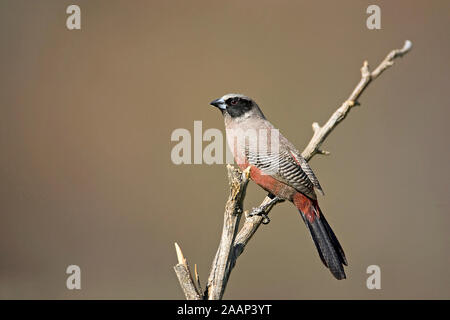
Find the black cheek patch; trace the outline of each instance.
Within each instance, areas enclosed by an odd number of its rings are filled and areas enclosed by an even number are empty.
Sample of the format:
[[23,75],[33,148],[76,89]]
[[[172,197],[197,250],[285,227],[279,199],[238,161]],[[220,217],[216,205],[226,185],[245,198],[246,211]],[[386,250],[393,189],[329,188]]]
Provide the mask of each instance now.
[[242,116],[247,112],[251,110],[252,106],[250,101],[245,100],[241,100],[235,105],[228,104],[226,109],[228,113],[232,118],[236,118]]

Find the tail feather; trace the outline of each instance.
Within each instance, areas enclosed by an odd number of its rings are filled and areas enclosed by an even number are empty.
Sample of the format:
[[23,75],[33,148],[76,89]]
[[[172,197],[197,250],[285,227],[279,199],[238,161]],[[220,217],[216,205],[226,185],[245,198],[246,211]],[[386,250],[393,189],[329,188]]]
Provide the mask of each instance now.
[[309,231],[314,242],[320,257],[325,266],[329,269],[336,279],[345,279],[346,277],[343,265],[347,266],[347,261],[343,250],[333,231],[326,220],[317,203],[310,200],[307,206],[303,200],[301,205],[296,205]]
[[332,229],[325,218],[325,217],[321,211],[320,214],[320,219],[323,223],[327,231],[333,245],[336,251],[338,251],[340,260],[343,265],[348,266],[348,263],[343,249],[334,233]]

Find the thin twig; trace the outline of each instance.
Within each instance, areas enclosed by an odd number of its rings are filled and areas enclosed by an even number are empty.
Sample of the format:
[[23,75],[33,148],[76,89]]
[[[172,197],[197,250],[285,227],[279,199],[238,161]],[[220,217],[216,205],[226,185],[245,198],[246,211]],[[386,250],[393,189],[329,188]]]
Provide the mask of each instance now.
[[369,69],[368,61],[364,61],[361,71],[361,79],[349,97],[332,115],[329,119],[321,128],[317,122],[312,125],[314,134],[308,145],[303,152],[302,155],[308,162],[315,154],[329,154],[329,152],[320,150],[321,145],[338,124],[347,116],[352,107],[359,105],[358,100],[361,95],[370,83],[380,75],[384,71],[393,65],[395,58],[401,57],[411,50],[412,46],[411,41],[407,40],[402,49],[398,49],[391,51],[375,70],[371,73]]

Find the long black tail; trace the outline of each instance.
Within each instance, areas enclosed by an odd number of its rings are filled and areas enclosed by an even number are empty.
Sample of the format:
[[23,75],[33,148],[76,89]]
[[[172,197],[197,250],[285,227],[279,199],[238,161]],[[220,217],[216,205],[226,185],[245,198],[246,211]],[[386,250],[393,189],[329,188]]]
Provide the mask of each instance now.
[[340,280],[346,278],[343,265],[347,266],[347,261],[343,250],[333,231],[329,225],[319,207],[315,207],[319,210],[319,214],[311,223],[305,216],[302,211],[299,210],[315,244],[321,259],[325,266],[329,269],[336,279]]

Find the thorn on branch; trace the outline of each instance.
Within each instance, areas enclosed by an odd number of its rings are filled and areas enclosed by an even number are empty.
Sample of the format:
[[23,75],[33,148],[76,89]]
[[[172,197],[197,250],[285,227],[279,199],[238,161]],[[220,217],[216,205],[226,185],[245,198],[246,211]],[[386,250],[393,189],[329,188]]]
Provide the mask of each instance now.
[[200,280],[199,275],[197,269],[197,264],[195,264],[194,267],[195,279],[198,290],[198,292],[202,292],[203,291],[202,289]]
[[317,149],[317,153],[323,155],[328,155],[332,154],[330,152],[325,150]]
[[371,74],[369,69],[369,65],[367,60],[366,59],[363,63],[363,65],[361,69],[361,74],[363,78],[370,78]]
[[195,279],[198,283],[199,280],[199,277],[197,269],[197,264],[194,264],[194,269]]
[[312,124],[312,128],[314,133],[318,132],[321,128],[317,122],[315,122]]

